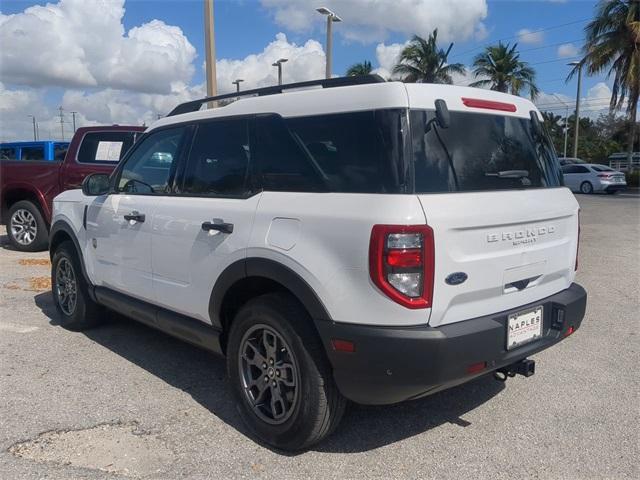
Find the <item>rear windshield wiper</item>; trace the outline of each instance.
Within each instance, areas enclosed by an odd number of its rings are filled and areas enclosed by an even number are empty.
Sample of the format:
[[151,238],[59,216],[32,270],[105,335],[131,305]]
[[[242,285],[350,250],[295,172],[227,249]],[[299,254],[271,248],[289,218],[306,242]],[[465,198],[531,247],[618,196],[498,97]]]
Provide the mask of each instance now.
[[530,173],[526,170],[505,170],[507,171],[491,172],[485,172],[485,176],[489,177],[506,178],[513,179],[528,178]]

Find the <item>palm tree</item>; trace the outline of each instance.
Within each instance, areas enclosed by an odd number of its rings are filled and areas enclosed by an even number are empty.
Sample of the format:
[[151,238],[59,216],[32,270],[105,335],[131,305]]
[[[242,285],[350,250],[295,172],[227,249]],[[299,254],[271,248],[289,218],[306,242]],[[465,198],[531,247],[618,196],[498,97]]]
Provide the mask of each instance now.
[[485,87],[489,86],[492,90],[519,95],[525,87],[529,90],[531,99],[535,99],[540,91],[535,83],[535,72],[527,63],[520,60],[520,56],[517,50],[517,42],[512,46],[499,42],[498,44],[486,47],[484,52],[477,55],[473,62],[474,68],[473,72],[475,77],[481,79],[469,84],[473,87]]
[[[598,74],[606,70],[608,76],[614,75],[614,80],[610,105],[610,110],[621,110],[626,100],[626,110],[629,116],[628,160],[630,168],[635,136],[637,111],[640,92],[640,3],[636,0],[600,0],[596,8],[595,18],[585,28],[586,43],[583,48],[584,56],[579,65],[586,67],[587,74],[592,75]],[[578,65],[569,74],[567,80],[571,79],[577,71]]]
[[372,70],[372,65],[370,61],[365,60],[365,61],[361,63],[357,63],[350,66],[346,73],[346,76],[356,76],[367,75],[371,74]]
[[453,46],[452,42],[446,51],[437,47],[437,28],[429,35],[428,39],[415,35],[410,42],[402,51],[400,55],[399,62],[393,69],[393,73],[399,74],[404,82],[415,83],[419,82],[424,83],[444,83],[449,84],[453,83],[451,75],[455,73],[464,75],[465,71],[464,65],[459,63],[447,64],[447,58]]

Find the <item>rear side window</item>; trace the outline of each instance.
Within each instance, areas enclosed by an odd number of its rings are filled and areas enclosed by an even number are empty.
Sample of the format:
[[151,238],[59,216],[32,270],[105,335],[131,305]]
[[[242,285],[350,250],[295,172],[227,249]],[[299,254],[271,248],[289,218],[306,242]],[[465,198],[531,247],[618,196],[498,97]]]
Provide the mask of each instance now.
[[408,130],[406,110],[392,110],[366,111],[281,119],[278,115],[258,116],[256,120],[254,153],[257,165],[256,182],[266,191],[369,193],[402,193],[406,190],[405,141]]
[[554,187],[562,185],[559,165],[549,141],[534,134],[529,119],[464,112],[450,112],[450,126],[444,130],[435,123],[435,113],[431,111],[411,111],[412,146],[414,161],[415,189],[416,193],[495,190]]
[[31,147],[21,147],[21,159],[23,160],[40,161],[45,160],[44,150],[44,146],[35,146]]
[[78,162],[83,163],[117,163],[134,143],[136,132],[123,131],[88,132],[84,135],[77,156]]
[[68,144],[54,144],[54,160],[57,161],[63,161],[67,152],[68,148]]
[[15,148],[7,147],[2,147],[4,148],[0,148],[0,159],[5,160],[15,160],[16,158],[16,150]]
[[198,125],[189,156],[184,178],[183,192],[187,194],[214,196],[238,196],[246,193],[250,154],[247,119],[231,119],[202,123]]

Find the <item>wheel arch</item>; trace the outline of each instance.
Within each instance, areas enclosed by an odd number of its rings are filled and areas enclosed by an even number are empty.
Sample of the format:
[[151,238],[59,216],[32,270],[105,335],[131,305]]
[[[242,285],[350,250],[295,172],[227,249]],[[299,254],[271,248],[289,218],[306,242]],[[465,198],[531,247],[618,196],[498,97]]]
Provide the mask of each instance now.
[[4,188],[2,194],[0,216],[1,222],[5,224],[9,221],[9,211],[14,204],[20,201],[29,201],[37,208],[48,226],[49,211],[46,207],[46,203],[42,193],[31,188],[31,186],[14,184]]
[[65,241],[69,240],[73,243],[79,263],[81,267],[83,277],[88,287],[90,297],[95,300],[92,284],[87,273],[81,248],[73,228],[68,223],[63,220],[58,220],[51,226],[49,238],[49,255],[51,260],[58,246]]
[[297,299],[309,314],[315,326],[315,320],[331,320],[329,313],[318,296],[313,289],[303,278],[290,268],[278,262],[262,258],[248,258],[233,263],[222,272],[215,284],[209,301],[209,313],[213,326],[220,329],[222,333],[221,344],[224,348],[229,327],[235,314],[245,302],[259,295],[279,291],[287,292]]

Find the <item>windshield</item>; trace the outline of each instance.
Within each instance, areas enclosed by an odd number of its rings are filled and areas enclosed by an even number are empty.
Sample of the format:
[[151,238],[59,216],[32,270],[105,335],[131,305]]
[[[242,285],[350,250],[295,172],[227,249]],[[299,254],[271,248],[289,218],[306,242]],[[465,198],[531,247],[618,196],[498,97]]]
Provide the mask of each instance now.
[[449,128],[442,128],[437,125],[434,111],[413,110],[410,115],[416,193],[495,190],[554,187],[562,185],[560,169],[552,147],[546,138],[534,133],[529,119],[494,115],[451,111]]

